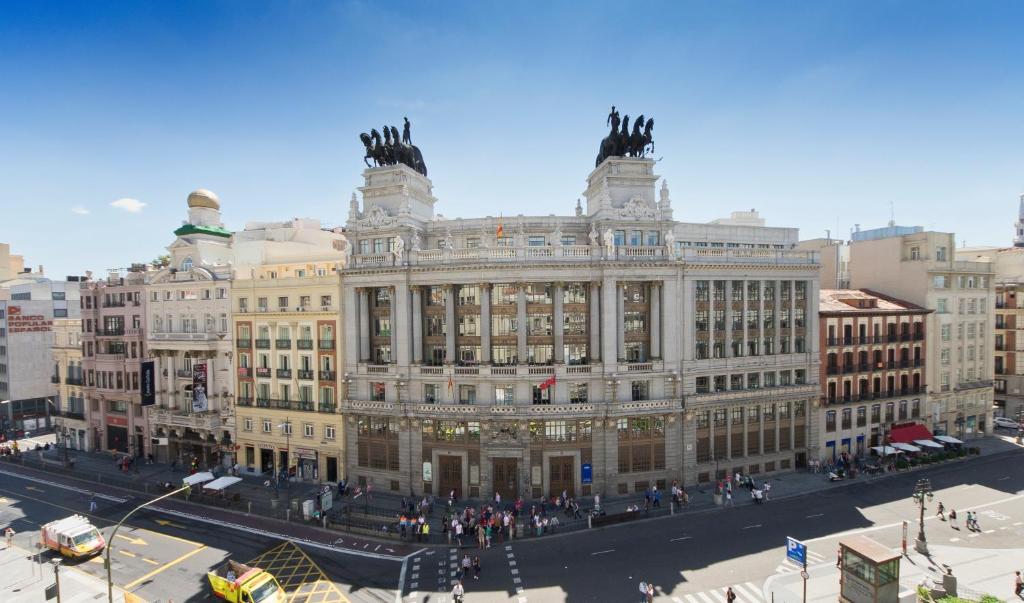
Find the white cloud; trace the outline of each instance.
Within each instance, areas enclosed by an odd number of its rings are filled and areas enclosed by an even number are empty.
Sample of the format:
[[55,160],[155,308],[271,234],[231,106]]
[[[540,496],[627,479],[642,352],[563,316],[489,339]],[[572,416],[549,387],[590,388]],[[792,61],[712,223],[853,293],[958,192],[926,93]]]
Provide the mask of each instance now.
[[122,198],[110,203],[111,206],[131,213],[137,213],[141,212],[146,203],[130,198]]
[[90,210],[80,205],[71,208],[70,211],[75,214],[80,215],[88,215],[90,212]]

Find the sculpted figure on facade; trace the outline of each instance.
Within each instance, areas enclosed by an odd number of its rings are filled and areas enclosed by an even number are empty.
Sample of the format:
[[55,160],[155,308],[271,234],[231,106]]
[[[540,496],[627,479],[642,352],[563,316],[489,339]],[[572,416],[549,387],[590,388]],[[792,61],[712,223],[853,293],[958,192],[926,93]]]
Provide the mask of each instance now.
[[454,238],[450,230],[451,229],[446,229],[446,234],[443,241],[444,248],[450,250],[454,250]]
[[526,234],[524,224],[520,221],[518,225],[518,229],[515,238],[515,243],[517,247],[525,247],[527,242],[526,238]]
[[562,236],[563,234],[559,223],[555,228],[551,235],[553,240],[551,244],[554,246],[562,246]]
[[673,229],[669,228],[671,229],[667,230],[664,236],[664,242],[666,250],[666,255],[669,257],[675,257],[675,250],[674,245],[675,241],[675,237]]
[[341,235],[341,239],[333,242],[333,247],[337,250],[342,251],[342,268],[346,268],[350,266],[353,254],[353,243],[343,235]]
[[609,228],[605,230],[603,236],[603,240],[607,258],[611,259],[615,257],[615,246],[614,235],[611,229]]
[[411,246],[412,251],[418,252],[421,251],[421,238],[418,230],[414,230],[412,241],[412,248]]
[[393,243],[393,252],[396,264],[402,264],[405,252],[405,242],[401,235],[396,234]]
[[589,234],[590,247],[599,247],[599,236],[596,224],[592,224]]

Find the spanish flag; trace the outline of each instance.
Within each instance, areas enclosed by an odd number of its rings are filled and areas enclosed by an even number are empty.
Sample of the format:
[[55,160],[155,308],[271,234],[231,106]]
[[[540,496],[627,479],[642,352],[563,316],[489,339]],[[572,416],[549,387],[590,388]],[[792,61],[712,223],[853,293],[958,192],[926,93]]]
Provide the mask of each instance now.
[[539,386],[539,390],[545,390],[552,387],[556,384],[556,377],[553,373],[549,378],[542,382]]
[[504,234],[503,226],[501,217],[499,217],[499,222],[496,231],[496,237],[499,239],[503,238]]
[[454,400],[454,384],[453,379],[451,375],[449,375],[448,385],[447,386],[449,392],[452,396]]

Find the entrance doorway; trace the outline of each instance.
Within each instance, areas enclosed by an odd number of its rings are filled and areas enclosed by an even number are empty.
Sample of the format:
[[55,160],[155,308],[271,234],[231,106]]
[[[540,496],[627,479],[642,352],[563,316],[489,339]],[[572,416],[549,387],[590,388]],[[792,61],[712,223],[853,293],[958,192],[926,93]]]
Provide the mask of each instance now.
[[463,494],[461,490],[462,480],[462,459],[458,456],[439,455],[438,459],[439,463],[439,495],[446,496],[454,489],[457,498],[461,498]]
[[260,449],[259,453],[260,461],[259,467],[262,473],[273,475],[274,465],[273,450],[265,449]]
[[570,498],[575,497],[574,464],[574,457],[568,456],[562,456],[558,457],[551,457],[549,461],[550,491],[550,496],[560,496],[564,490]]
[[493,460],[493,487],[496,494],[500,494],[503,501],[510,502],[514,501],[518,495],[518,461],[514,458],[497,458]]
[[337,466],[338,466],[337,458],[328,456],[326,459],[326,480],[331,483],[339,481],[338,478]]
[[803,469],[807,467],[807,454],[804,452],[796,453],[795,460],[795,465],[796,469]]

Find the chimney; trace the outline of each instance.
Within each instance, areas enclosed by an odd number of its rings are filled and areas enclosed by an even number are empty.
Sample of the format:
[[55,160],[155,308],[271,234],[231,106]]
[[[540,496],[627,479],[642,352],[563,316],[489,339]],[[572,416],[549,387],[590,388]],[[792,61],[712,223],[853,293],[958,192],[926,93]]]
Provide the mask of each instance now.
[[44,267],[43,265],[39,265],[38,268],[38,273],[40,276],[44,275]]

